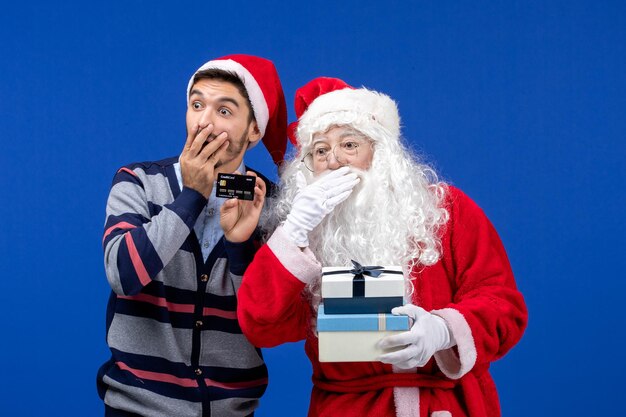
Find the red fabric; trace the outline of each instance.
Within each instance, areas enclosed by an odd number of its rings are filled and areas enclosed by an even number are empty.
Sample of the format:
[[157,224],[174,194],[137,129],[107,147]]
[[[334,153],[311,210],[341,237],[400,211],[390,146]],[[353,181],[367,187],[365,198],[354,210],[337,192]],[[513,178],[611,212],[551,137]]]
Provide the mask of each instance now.
[[[522,295],[518,292],[505,251],[495,230],[480,208],[458,189],[449,186],[447,200],[450,219],[442,235],[443,258],[435,265],[413,271],[415,290],[412,302],[428,310],[451,308],[460,312],[470,327],[477,354],[475,366],[457,382],[456,388],[420,386],[420,416],[427,416],[434,411],[449,410],[453,416],[500,416],[498,398],[493,381],[488,371],[489,364],[504,355],[521,338],[527,322],[527,312]],[[318,339],[310,330],[311,308],[300,296],[305,285],[287,271],[267,245],[259,250],[245,274],[238,295],[238,317],[243,332],[254,345],[261,347],[271,347],[282,343],[306,339],[305,349],[313,367],[313,380],[352,385],[356,380],[375,381],[378,376],[393,373],[391,366],[378,362],[356,363],[319,363],[318,358]],[[308,416],[359,417],[365,415],[396,416],[393,388],[381,388],[375,382],[358,393],[339,393],[314,387]],[[424,368],[418,368],[418,373],[443,378],[433,359]],[[363,391],[368,388],[377,390]]]
[[313,381],[315,386],[326,391],[341,393],[355,393],[381,389],[391,387],[416,387],[443,388],[447,389],[454,388],[455,382],[444,377],[426,374],[408,373],[396,373],[394,374],[383,374],[371,376],[354,380],[347,380],[337,381],[321,380],[314,377]]
[[[342,80],[337,78],[325,77],[317,77],[298,89],[295,95],[294,106],[296,114],[296,118],[299,119],[305,112],[313,101],[318,97],[332,91],[348,88],[354,89]],[[297,138],[296,134],[298,123],[297,121],[289,124],[287,133],[290,141],[295,146],[297,146]]]

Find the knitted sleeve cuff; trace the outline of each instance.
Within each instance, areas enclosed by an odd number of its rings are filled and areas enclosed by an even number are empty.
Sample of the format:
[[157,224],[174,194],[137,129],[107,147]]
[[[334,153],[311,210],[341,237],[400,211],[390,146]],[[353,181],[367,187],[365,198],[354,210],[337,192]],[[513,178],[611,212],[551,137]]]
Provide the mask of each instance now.
[[190,188],[184,187],[182,191],[178,196],[173,203],[167,205],[168,208],[176,213],[191,230],[194,226],[197,219],[208,200],[199,192]]
[[224,242],[228,260],[229,262],[229,271],[233,274],[240,276],[242,276],[254,257],[255,251],[255,246],[252,238],[248,239],[247,241],[234,243],[224,238]]

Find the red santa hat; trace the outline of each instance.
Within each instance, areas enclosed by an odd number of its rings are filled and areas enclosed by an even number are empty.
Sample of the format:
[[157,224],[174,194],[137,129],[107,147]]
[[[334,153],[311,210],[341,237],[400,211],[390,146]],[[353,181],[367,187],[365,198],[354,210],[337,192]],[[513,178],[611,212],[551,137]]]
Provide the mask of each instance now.
[[312,140],[312,134],[319,132],[324,132],[334,125],[350,125],[371,139],[377,141],[399,139],[400,131],[400,120],[396,103],[387,95],[364,88],[354,88],[338,78],[319,77],[312,80],[297,90],[295,100],[295,110],[298,121],[290,124],[288,133],[292,143],[300,148],[309,146]]
[[[238,54],[226,56],[209,61],[200,67],[189,80],[187,91],[187,102],[189,98],[189,93],[193,85],[195,76],[198,72],[211,69],[218,69],[236,74],[242,82],[248,94],[256,121],[262,136],[262,140],[276,165],[280,165],[283,161],[287,142],[286,138],[287,112],[283,89],[276,69],[273,63],[266,59],[249,55]],[[249,145],[253,147],[256,143]]]

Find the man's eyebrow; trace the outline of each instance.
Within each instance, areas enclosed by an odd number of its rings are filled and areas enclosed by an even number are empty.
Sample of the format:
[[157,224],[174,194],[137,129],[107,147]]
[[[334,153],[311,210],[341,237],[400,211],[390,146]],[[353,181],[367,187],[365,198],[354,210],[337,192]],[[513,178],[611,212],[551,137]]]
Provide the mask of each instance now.
[[240,107],[239,103],[234,99],[230,97],[221,97],[216,100],[220,103],[224,103],[226,102],[231,103],[238,108]]
[[203,97],[203,93],[200,90],[196,89],[192,89],[190,92],[189,96],[195,95],[199,95],[199,96]]

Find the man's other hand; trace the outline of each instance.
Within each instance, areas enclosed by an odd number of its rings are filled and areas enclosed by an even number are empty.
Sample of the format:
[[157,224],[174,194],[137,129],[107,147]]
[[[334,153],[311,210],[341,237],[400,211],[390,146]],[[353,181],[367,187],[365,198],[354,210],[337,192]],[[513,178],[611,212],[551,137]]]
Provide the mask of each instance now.
[[[266,187],[265,182],[252,171],[247,171],[246,175],[257,177],[256,178],[254,197],[253,201],[232,198],[225,201],[220,211],[220,224],[224,232],[225,238],[231,242],[243,242],[249,239],[256,228],[258,223],[265,199]],[[240,174],[236,171],[235,174]]]

